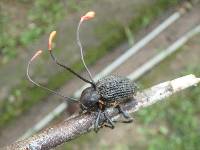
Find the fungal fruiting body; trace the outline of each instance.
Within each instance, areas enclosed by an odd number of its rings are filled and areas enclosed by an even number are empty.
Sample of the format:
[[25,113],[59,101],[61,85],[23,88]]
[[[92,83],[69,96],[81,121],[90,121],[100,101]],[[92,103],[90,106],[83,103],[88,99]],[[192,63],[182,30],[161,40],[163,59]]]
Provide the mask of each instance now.
[[[97,132],[99,128],[103,126],[104,125],[111,128],[114,128],[114,124],[110,118],[107,115],[105,110],[108,108],[112,107],[117,108],[122,115],[123,115],[126,120],[123,122],[130,122],[133,120],[127,113],[123,111],[120,105],[121,104],[131,99],[133,99],[133,97],[136,92],[136,87],[135,83],[134,83],[127,78],[114,75],[110,75],[105,77],[101,79],[97,82],[95,83],[89,70],[84,60],[83,49],[80,39],[79,35],[81,24],[85,21],[94,18],[96,12],[90,11],[80,18],[79,25],[78,23],[77,30],[77,43],[79,47],[80,51],[81,57],[82,62],[85,68],[88,73],[90,80],[87,79],[78,74],[78,73],[66,65],[65,65],[58,60],[53,53],[53,48],[52,44],[54,39],[56,35],[56,31],[52,31],[50,34],[48,42],[48,51],[54,63],[61,67],[65,69],[79,78],[87,83],[89,83],[91,86],[83,90],[83,91],[79,100],[75,98],[66,96],[60,93],[46,87],[40,84],[35,81],[33,81],[29,74],[29,69],[31,64],[35,58],[39,56],[42,52],[42,50],[37,51],[33,56],[28,63],[27,70],[27,76],[30,81],[37,86],[42,88],[65,99],[69,100],[73,102],[79,103],[81,108],[82,112],[97,112],[97,117],[94,124],[94,130]],[[106,119],[103,123],[99,124],[100,117],[103,113]]]

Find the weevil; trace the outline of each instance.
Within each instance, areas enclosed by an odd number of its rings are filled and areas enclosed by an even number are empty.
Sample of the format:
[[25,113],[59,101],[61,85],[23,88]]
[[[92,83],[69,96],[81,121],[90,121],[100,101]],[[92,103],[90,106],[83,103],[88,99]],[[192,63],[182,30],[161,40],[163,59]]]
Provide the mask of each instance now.
[[[78,102],[80,104],[81,112],[81,113],[96,112],[97,117],[96,118],[94,125],[94,129],[97,133],[100,127],[104,126],[104,125],[113,129],[114,128],[114,124],[112,120],[108,117],[105,110],[108,108],[113,107],[118,109],[119,113],[121,113],[126,120],[123,122],[132,122],[133,118],[129,116],[129,114],[124,111],[121,107],[121,104],[126,102],[130,100],[130,99],[134,99],[134,95],[135,95],[137,91],[137,87],[135,83],[128,79],[128,78],[115,75],[109,75],[105,77],[102,78],[96,82],[94,81],[92,76],[84,60],[83,51],[82,45],[79,38],[79,33],[80,27],[83,21],[88,20],[94,17],[95,13],[91,11],[82,16],[81,18],[77,28],[77,42],[80,49],[81,57],[81,59],[86,70],[89,75],[90,80],[87,79],[83,77],[77,73],[72,69],[64,64],[60,63],[53,53],[52,49],[52,42],[56,34],[56,31],[51,32],[48,43],[48,50],[53,62],[59,66],[64,68],[79,78],[87,83],[89,83],[91,86],[83,90],[79,100],[71,97],[65,96],[60,93],[50,89],[32,80],[32,79],[29,74],[29,69],[31,64],[34,59],[42,53],[42,50],[37,51],[33,56],[28,63],[27,68],[27,76],[30,81],[36,85],[57,95],[74,102]],[[103,123],[99,124],[100,116],[103,115],[106,119]]]

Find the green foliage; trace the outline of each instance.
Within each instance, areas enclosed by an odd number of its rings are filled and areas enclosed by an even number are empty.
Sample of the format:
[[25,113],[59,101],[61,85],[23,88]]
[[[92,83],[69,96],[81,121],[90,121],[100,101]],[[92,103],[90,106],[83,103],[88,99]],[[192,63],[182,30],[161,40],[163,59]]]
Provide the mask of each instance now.
[[61,19],[63,14],[64,9],[61,0],[58,0],[55,4],[55,1],[53,0],[46,0],[40,1],[42,0],[36,0],[34,4],[34,5],[33,9],[30,10],[29,15],[29,19],[35,23],[41,26],[47,26],[55,24],[57,20]]
[[61,0],[55,2],[54,0],[42,0],[28,1],[22,0],[23,3],[28,5],[32,5],[31,9],[27,12],[27,16],[26,14],[25,19],[29,22],[25,22],[19,23],[13,28],[16,28],[16,33],[8,32],[6,31],[13,29],[12,21],[9,15],[5,12],[0,12],[0,33],[1,31],[0,40],[0,53],[3,58],[4,62],[6,62],[10,59],[16,58],[17,54],[17,50],[16,52],[17,47],[22,47],[26,46],[35,40],[39,37],[45,32],[52,30],[57,22],[67,15],[68,14],[63,14],[65,9]]
[[78,1],[72,0],[68,0],[65,2],[68,7],[69,11],[69,12],[74,13],[72,12],[76,12],[81,10],[81,8],[85,8],[85,6],[87,6],[95,2],[94,0],[90,0]]
[[[1,31],[0,40],[0,55],[11,56],[9,57],[14,57],[16,53],[14,50],[16,44],[16,40],[13,38],[9,38],[9,35],[4,31],[5,29],[6,24],[8,23],[9,18],[10,17],[6,16],[6,14],[0,11],[0,33]],[[6,58],[8,57],[4,58],[5,60],[9,58]]]
[[[44,1],[39,0],[31,1],[23,0],[19,0],[15,2],[17,3],[23,4],[31,8],[27,12],[27,16],[25,16],[26,22],[18,23],[15,27],[18,33],[13,35],[13,34],[6,31],[13,29],[12,20],[9,15],[5,12],[1,11],[0,14],[0,33],[1,31],[0,40],[0,54],[4,57],[3,61],[6,62],[10,59],[16,58],[18,52],[14,50],[18,47],[23,47],[32,42],[42,35],[43,33],[48,32],[54,28],[56,23],[67,15],[67,12],[75,12],[80,10],[80,6],[84,7],[92,3],[92,0],[81,1],[77,1],[71,0],[65,1],[59,0],[55,2],[54,0],[42,0]],[[151,8],[148,6],[141,11],[144,11],[138,14],[145,14],[144,17],[138,16],[137,22],[130,23],[130,29],[136,31],[141,26],[146,26],[156,14],[158,11],[162,11],[163,9],[168,7],[177,3],[177,0],[168,1],[164,0],[155,1],[156,5]],[[104,42],[107,42],[106,38]],[[126,38],[120,37],[121,39]],[[116,27],[114,28],[119,30]],[[114,41],[115,39],[111,41],[110,42]],[[118,38],[119,41],[119,37]]]
[[22,32],[20,39],[19,39],[21,44],[26,45],[30,43],[30,41],[32,41],[38,37],[42,32],[43,30],[40,28],[35,27],[31,29],[26,31]]
[[[9,48],[14,48],[18,44],[25,45],[31,42],[35,39],[39,37],[42,33],[51,28],[51,25],[55,24],[55,21],[61,19],[63,6],[59,3],[55,3],[55,1],[51,0],[47,2],[47,0],[42,1],[36,0],[33,5],[33,7],[30,11],[29,18],[33,23],[33,26],[31,26],[31,29],[26,30],[17,38],[18,40],[14,38],[10,38],[9,35],[1,36],[5,39],[2,45],[0,43],[0,47],[4,47],[5,41],[9,43],[5,46],[9,50],[6,51],[9,53],[12,51]],[[11,93],[11,97],[4,101],[0,105],[0,126],[4,125],[21,114],[32,106],[39,101],[40,101],[50,94],[36,87],[29,87],[26,81],[24,81],[13,89]],[[96,34],[103,36],[100,38],[105,39],[98,45],[100,46],[89,48],[89,49],[86,55],[87,64],[92,64],[98,59],[106,54],[120,43],[124,41],[126,37],[124,31],[124,27],[120,25],[120,24],[116,22],[112,22],[100,27],[96,29]],[[160,9],[153,9],[160,7],[156,4],[152,6],[144,7],[149,11],[140,11],[138,17],[133,19],[130,24],[130,28],[133,32],[137,32],[138,29],[149,24],[151,20],[155,17],[160,13]],[[59,88],[63,83],[72,78],[69,74],[68,77],[65,72],[62,72],[49,79],[47,86],[53,89]],[[75,70],[80,71],[84,68],[79,61],[72,66]],[[16,94],[17,89],[22,94]],[[153,112],[152,117],[156,115]],[[46,10],[53,10],[51,12]],[[5,40],[9,38],[9,41]],[[15,102],[12,102],[14,98]]]
[[200,88],[194,88],[196,89],[191,89],[172,98],[170,98],[169,103],[159,104],[151,107],[144,110],[139,111],[138,118],[141,118],[141,124],[146,123],[150,126],[151,124],[155,124],[155,122],[159,123],[164,122],[164,126],[161,125],[160,129],[156,132],[145,131],[144,134],[147,138],[148,144],[148,150],[160,149],[167,150],[172,149],[181,150],[185,149],[185,150],[189,149],[193,150],[197,149],[200,145],[199,141],[200,139],[200,132],[198,132],[200,129],[200,124],[199,120],[198,115],[200,111],[198,107],[200,103],[199,98],[200,100],[200,91],[199,93]]
[[[141,123],[142,124],[148,125],[148,127],[152,126],[156,126],[156,131],[153,129],[146,130],[144,127],[141,133],[146,137],[148,144],[147,149],[152,150],[160,149],[167,150],[171,149],[182,150],[196,150],[200,145],[199,141],[200,139],[200,123],[199,116],[200,112],[199,108],[200,104],[200,87],[197,86],[184,91],[177,95],[172,97],[166,102],[162,102],[162,104],[157,104],[150,107],[142,110],[137,113]],[[142,80],[142,83],[149,85],[149,81],[151,82],[155,77],[154,75],[158,73],[159,69],[162,70],[164,64],[166,71],[170,71],[165,67],[170,65],[170,60],[174,58],[175,55],[169,59],[158,66],[154,72],[148,77],[147,75],[148,80]],[[187,66],[188,67],[177,76],[193,73],[199,76],[200,72],[198,63],[193,62],[195,63]]]

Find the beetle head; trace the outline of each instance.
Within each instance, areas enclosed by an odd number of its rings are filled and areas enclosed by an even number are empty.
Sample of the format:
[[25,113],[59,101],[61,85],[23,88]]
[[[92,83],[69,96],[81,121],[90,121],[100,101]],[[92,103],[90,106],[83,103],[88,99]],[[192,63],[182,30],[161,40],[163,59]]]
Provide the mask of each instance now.
[[91,87],[89,87],[84,90],[83,91],[80,98],[80,103],[83,105],[81,106],[82,110],[88,109],[86,110],[90,109],[93,109],[97,107],[97,103],[100,99],[101,96],[100,95],[94,88],[92,85]]

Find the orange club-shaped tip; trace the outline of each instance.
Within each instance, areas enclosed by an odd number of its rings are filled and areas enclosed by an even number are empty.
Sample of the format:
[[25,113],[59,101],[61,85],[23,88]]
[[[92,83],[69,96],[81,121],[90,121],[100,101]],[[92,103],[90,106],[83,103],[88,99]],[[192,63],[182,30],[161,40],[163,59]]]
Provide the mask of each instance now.
[[56,31],[52,31],[50,34],[48,44],[48,50],[52,50],[52,42],[56,35]]
[[94,11],[90,11],[88,12],[83,16],[81,17],[81,21],[87,20],[91,19],[95,17],[95,12]]
[[38,50],[33,56],[31,59],[32,62],[37,56],[39,56],[42,52],[42,50]]

